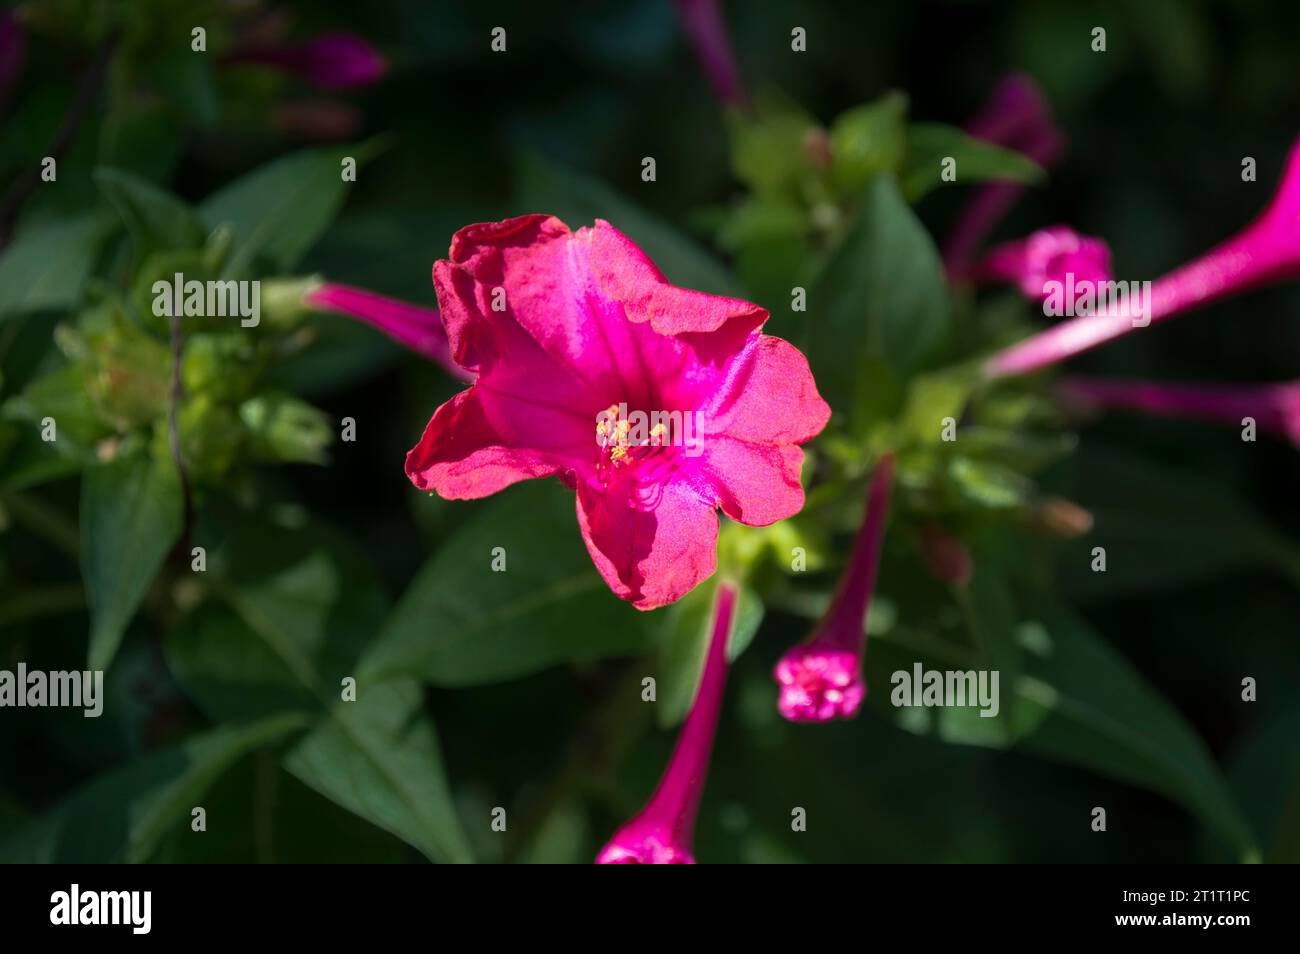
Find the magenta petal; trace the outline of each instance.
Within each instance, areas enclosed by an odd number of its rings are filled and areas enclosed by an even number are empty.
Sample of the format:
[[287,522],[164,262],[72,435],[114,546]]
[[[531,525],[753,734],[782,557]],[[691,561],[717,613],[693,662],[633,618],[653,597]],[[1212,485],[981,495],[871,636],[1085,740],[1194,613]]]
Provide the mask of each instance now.
[[728,379],[718,387],[716,398],[706,409],[708,432],[750,442],[800,444],[820,432],[829,420],[831,410],[818,392],[806,358],[797,348],[780,338],[763,335],[749,343],[741,358],[732,366]]
[[452,362],[447,335],[437,311],[388,298],[364,289],[332,283],[326,283],[308,292],[304,299],[306,304],[319,310],[336,312],[354,317],[381,331],[400,344],[434,361],[461,380],[472,380],[473,376]]
[[[1068,276],[1073,285],[1082,287],[1084,283],[1096,284],[1110,280],[1112,275],[1110,249],[1103,240],[1079,234],[1066,226],[1056,226],[1037,231],[1023,239],[1002,244],[990,250],[977,269],[975,277],[987,280],[1003,281],[1017,285],[1027,298],[1038,302],[1047,295],[1047,282],[1058,282],[1066,285]],[[1073,310],[1073,301],[1068,306]]]
[[590,232],[592,266],[601,289],[605,295],[622,303],[628,320],[636,323],[649,322],[653,329],[663,335],[716,331],[728,322],[736,321],[751,329],[761,326],[769,316],[767,310],[746,301],[681,288],[668,283],[660,271],[637,245],[606,221],[598,219]]
[[[500,412],[500,404],[476,385],[456,395],[439,408],[427,426],[419,442],[406,456],[406,474],[421,490],[431,490],[448,499],[469,499],[485,497],[521,480],[554,475],[564,469],[567,458],[578,448],[559,443],[547,448],[535,447],[536,435],[523,428],[519,418]],[[564,419],[558,416],[551,421],[564,432]],[[544,427],[542,416],[537,419],[538,427]],[[585,448],[590,437],[579,442]]]
[[804,492],[800,482],[800,473],[803,457],[802,448],[789,444],[753,444],[721,435],[709,438],[705,457],[707,474],[718,495],[718,504],[727,516],[741,523],[753,526],[765,526],[798,513],[804,505]]
[[634,488],[629,494],[601,492],[579,483],[577,510],[580,529],[596,567],[615,594],[646,611],[675,601],[712,574],[716,567],[716,545],[719,524],[713,502],[702,499],[694,489],[682,482],[675,481],[648,488]]
[[861,672],[860,650],[837,649],[820,642],[813,642],[792,647],[776,665],[774,675],[779,687],[778,710],[783,717],[793,722],[822,722],[855,717],[867,692]]

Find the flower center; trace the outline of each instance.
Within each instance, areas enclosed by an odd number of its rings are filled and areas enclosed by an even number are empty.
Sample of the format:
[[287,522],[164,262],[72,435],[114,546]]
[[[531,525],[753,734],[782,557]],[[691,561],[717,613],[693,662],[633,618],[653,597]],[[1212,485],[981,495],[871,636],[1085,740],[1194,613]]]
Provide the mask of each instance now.
[[651,486],[661,483],[675,471],[682,457],[691,458],[702,454],[700,432],[695,412],[688,410],[629,411],[626,402],[608,406],[596,416],[597,472],[603,485],[607,487],[624,476],[634,476],[638,485]]

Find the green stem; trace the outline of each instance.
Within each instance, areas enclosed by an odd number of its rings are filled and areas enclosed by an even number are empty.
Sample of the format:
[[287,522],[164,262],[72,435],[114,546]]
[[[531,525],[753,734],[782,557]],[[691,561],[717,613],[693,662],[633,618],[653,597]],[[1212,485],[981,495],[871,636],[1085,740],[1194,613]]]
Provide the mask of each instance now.
[[64,613],[83,612],[86,606],[84,588],[79,584],[66,584],[31,590],[5,599],[4,605],[0,607],[0,626],[6,626],[34,618]]
[[0,492],[0,501],[18,521],[22,522],[31,530],[75,559],[80,557],[80,538],[78,529],[74,523],[36,497],[15,491]]

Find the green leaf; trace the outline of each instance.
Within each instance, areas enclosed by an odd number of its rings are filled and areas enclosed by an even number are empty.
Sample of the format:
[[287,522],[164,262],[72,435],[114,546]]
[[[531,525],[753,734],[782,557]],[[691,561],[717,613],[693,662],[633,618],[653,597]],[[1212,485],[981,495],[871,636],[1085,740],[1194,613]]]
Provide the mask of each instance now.
[[97,780],[0,844],[0,858],[9,863],[135,863],[149,860],[160,841],[183,825],[188,828],[192,810],[212,784],[248,753],[276,743],[303,726],[300,717],[282,716],[249,724],[225,726],[196,735],[182,743],[125,766]]
[[1161,793],[1200,817],[1245,860],[1258,858],[1258,848],[1206,746],[1179,712],[1122,656],[1081,621],[1061,610],[1044,612],[1041,624],[1022,634],[1033,653],[1027,661],[1028,680],[1022,682],[1019,694],[1025,702],[1041,710],[1018,724],[1035,726],[1021,740],[1026,749],[1072,764],[1076,764]]
[[[1205,744],[1176,709],[1130,663],[1081,621],[1062,609],[1044,608],[1017,626],[1017,638],[1024,652],[1024,675],[1017,680],[999,682],[1000,709],[996,718],[981,718],[976,707],[937,709],[940,736],[949,742],[1028,751],[1162,794],[1200,818],[1245,861],[1259,856],[1255,842]],[[869,684],[884,685],[892,672],[921,663],[927,668],[968,671],[984,666],[979,654],[943,639],[900,629],[878,637],[867,656]],[[893,709],[883,688],[871,704],[905,718],[910,727],[930,724],[930,709]]]
[[[1011,589],[992,555],[985,550],[976,549],[973,558],[974,572],[969,585],[964,592],[959,590],[958,599],[965,615],[967,624],[987,668],[998,671],[1001,686],[1016,687],[1020,684],[1023,652],[1017,636],[1018,615]],[[1016,712],[1012,706],[1004,720],[986,719],[980,721],[1003,724],[1009,732],[1014,732]]]
[[182,501],[179,477],[171,462],[143,454],[131,454],[88,469],[83,478],[80,515],[81,533],[81,566],[91,617],[88,669],[107,670],[117,650],[126,627],[149,586],[182,529]]
[[572,494],[555,482],[533,481],[510,488],[461,527],[417,574],[361,667],[366,675],[397,673],[417,676],[443,687],[477,685],[521,677],[560,663],[638,654],[649,647],[653,619],[613,595],[596,571],[578,532]]
[[1046,175],[1038,164],[1020,153],[970,136],[955,127],[939,124],[913,124],[908,130],[906,155],[901,176],[903,191],[909,201],[914,203],[934,188],[947,183],[941,176],[945,159],[955,160],[954,181],[963,184],[987,181],[1012,181],[1035,185],[1043,181]]
[[[656,714],[660,726],[670,727],[680,722],[688,711],[696,693],[712,635],[715,603],[719,579],[716,574],[712,580],[697,587],[670,608],[660,638],[656,693],[657,699]],[[764,605],[752,588],[741,586],[728,639],[728,659],[733,662],[749,647],[764,616]]]
[[736,269],[755,298],[765,304],[786,330],[798,316],[790,312],[792,287],[803,286],[809,252],[807,241],[810,225],[808,213],[796,202],[786,199],[751,196],[734,204],[719,228],[718,243],[734,256]]
[[960,419],[975,383],[973,376],[966,367],[962,367],[917,376],[910,382],[900,422],[901,438],[921,444],[933,444],[942,440],[944,418]]
[[356,702],[337,702],[331,715],[288,754],[285,766],[301,780],[335,802],[411,843],[432,860],[465,864],[473,859],[453,806],[432,722],[422,710],[423,702],[419,685],[412,680],[393,680],[379,684],[360,684]]
[[1027,505],[1034,492],[1034,484],[1018,472],[989,461],[977,460],[963,456],[956,456],[949,462],[948,475],[958,491],[964,498],[984,508],[995,510],[1016,509]]
[[137,257],[141,260],[154,250],[194,249],[203,245],[205,230],[188,204],[169,192],[131,173],[117,169],[101,167],[93,172],[94,181],[117,212],[135,241]]
[[526,154],[519,158],[516,201],[520,209],[554,214],[574,229],[591,224],[598,218],[605,219],[639,245],[657,265],[669,281],[681,286],[718,295],[739,296],[741,291],[735,279],[707,248],[642,209],[600,181],[550,163],[536,155]]
[[[1157,464],[1145,458],[1088,443],[1075,458],[1069,472],[1075,484],[1072,496],[1095,516],[1093,530],[1070,549],[1062,562],[1064,587],[1076,599],[1113,599],[1191,584],[1200,580],[1245,568],[1271,567],[1294,579],[1300,576],[1300,556],[1295,545],[1224,485],[1198,475],[1187,468]],[[1093,548],[1099,545],[1106,550],[1106,571],[1093,572]]]
[[797,105],[788,100],[772,96],[764,96],[757,101],[751,114],[732,112],[726,117],[731,148],[731,164],[734,175],[755,193],[764,197],[801,198],[801,183],[814,174],[808,149],[808,136],[819,131],[819,125]]
[[921,368],[942,345],[949,327],[949,307],[941,264],[931,239],[903,199],[892,176],[882,175],[873,178],[864,191],[858,220],[833,255],[809,297],[810,358],[819,389],[834,409],[856,406],[855,396],[862,388],[861,370],[870,358],[881,359],[902,377]]
[[44,417],[54,418],[56,440],[48,443],[54,446],[47,449],[59,454],[82,454],[97,441],[113,432],[86,384],[92,372],[83,362],[70,362],[29,382],[21,393],[4,403],[4,417],[23,421],[39,434]]
[[110,221],[103,214],[89,214],[76,218],[36,224],[20,231],[0,256],[0,322],[13,315],[40,310],[71,309],[80,301],[82,288],[93,267],[101,245],[111,230]]
[[1254,831],[1263,835],[1266,863],[1300,863],[1300,704],[1291,699],[1285,706],[1254,725],[1238,748],[1229,769],[1229,782],[1239,802],[1249,817]]
[[200,218],[209,230],[225,225],[233,231],[234,248],[221,274],[222,279],[247,274],[256,259],[263,259],[273,271],[284,272],[292,269],[329,226],[343,202],[350,184],[342,180],[342,158],[352,156],[359,164],[374,151],[364,146],[306,150],[278,159],[231,183],[204,201],[200,207]]
[[[230,539],[214,547],[209,570],[229,607],[209,604],[198,609],[167,634],[167,653],[172,670],[194,699],[213,719],[228,721],[288,712],[315,718],[316,726],[286,758],[284,767],[321,794],[411,844],[436,861],[466,861],[470,856],[450,799],[432,720],[422,709],[419,688],[414,682],[359,675],[359,656],[385,614],[386,603],[368,566],[315,529],[296,530],[274,519],[255,522],[251,515],[223,514],[220,521],[230,529]],[[355,680],[355,702],[343,699],[347,679]]]
[[900,92],[892,91],[874,101],[848,110],[835,119],[830,130],[831,153],[833,158],[832,175],[838,189],[845,193],[856,195],[877,173],[896,171],[903,157],[906,144],[904,123],[908,109],[908,97]]

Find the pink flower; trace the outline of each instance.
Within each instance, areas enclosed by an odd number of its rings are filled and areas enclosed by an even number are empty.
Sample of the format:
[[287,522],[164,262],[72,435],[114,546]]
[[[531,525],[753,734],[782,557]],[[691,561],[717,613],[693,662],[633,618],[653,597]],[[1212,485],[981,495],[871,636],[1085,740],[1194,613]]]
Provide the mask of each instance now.
[[717,98],[722,105],[743,108],[748,101],[735,60],[718,0],[675,0],[679,17],[704,72]]
[[1273,384],[1236,386],[1170,385],[1137,380],[1101,379],[1074,376],[1063,379],[1059,385],[1062,396],[1071,402],[1091,407],[1136,410],[1156,415],[1202,419],[1240,427],[1244,418],[1253,418],[1261,431],[1274,434],[1300,446],[1300,380]]
[[0,13],[0,112],[4,111],[14,90],[18,84],[26,64],[27,48],[27,33],[15,12],[7,10]]
[[817,626],[809,640],[790,649],[777,664],[774,674],[780,689],[778,708],[783,717],[796,722],[822,722],[855,716],[867,691],[861,672],[862,656],[865,646],[865,620],[876,577],[887,514],[894,467],[892,455],[880,459],[869,486],[864,521],[830,607]]
[[1120,305],[1072,319],[999,352],[986,362],[985,373],[989,378],[1026,373],[1060,362],[1134,330],[1253,288],[1300,276],[1300,139],[1292,147],[1280,187],[1267,209],[1243,230],[1201,256],[1151,283],[1149,302],[1144,315],[1135,315],[1132,308]]
[[414,484],[451,500],[485,497],[521,480],[555,475],[576,491],[578,525],[596,566],[615,594],[646,610],[674,601],[714,572],[719,509],[742,524],[768,525],[802,509],[801,444],[819,433],[831,411],[820,397],[803,354],[781,339],[759,333],[769,312],[751,303],[672,286],[637,246],[604,220],[574,232],[553,216],[529,215],[500,222],[467,226],[453,237],[449,259],[434,264],[434,282],[455,363],[478,376],[475,384],[438,408],[405,465]]
[[251,46],[236,50],[222,58],[224,63],[255,63],[297,75],[316,86],[327,89],[342,89],[370,85],[381,79],[387,70],[387,62],[369,42],[354,34],[346,32],[331,32],[321,34],[300,44],[281,46]]
[[708,770],[710,755],[721,706],[727,667],[726,653],[736,595],[735,586],[724,582],[718,587],[713,628],[705,664],[693,705],[684,723],[668,766],[655,792],[642,811],[616,833],[596,858],[597,864],[693,864],[692,845],[695,821]]
[[[1047,102],[1036,82],[1025,73],[1012,73],[1000,80],[981,110],[965,124],[964,129],[971,136],[1020,152],[1046,168],[1055,163],[1064,151],[1065,140],[1053,119]],[[979,186],[958,217],[943,246],[943,259],[947,273],[953,277],[966,277],[984,241],[1026,189],[1017,183],[995,183]]]
[[314,309],[345,314],[359,319],[384,333],[400,344],[434,361],[454,376],[463,380],[473,380],[473,376],[452,361],[446,332],[437,311],[388,298],[363,289],[339,284],[325,283],[310,290],[303,297],[303,302]]
[[[1026,297],[1039,302],[1049,295],[1048,282],[1060,283],[1063,288],[1072,289],[1084,283],[1097,284],[1111,279],[1111,257],[1109,248],[1103,240],[1080,235],[1064,225],[1038,230],[1024,239],[1002,244],[989,251],[976,270],[975,277],[982,280],[1003,281],[1017,285]],[[1073,314],[1074,300],[1063,301]]]

